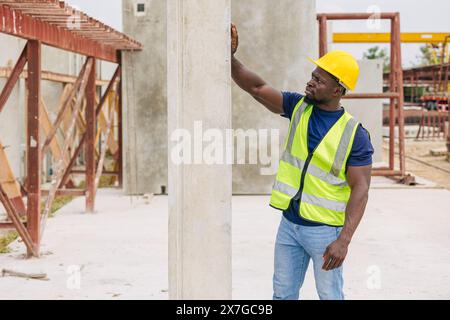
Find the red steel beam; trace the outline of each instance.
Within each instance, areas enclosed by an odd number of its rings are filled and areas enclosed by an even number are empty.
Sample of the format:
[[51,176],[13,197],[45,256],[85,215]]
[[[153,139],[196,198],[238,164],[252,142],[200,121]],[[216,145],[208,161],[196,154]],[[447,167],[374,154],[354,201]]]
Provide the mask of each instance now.
[[404,106],[404,101],[403,78],[402,58],[401,51],[401,38],[400,15],[401,14],[397,13],[392,21],[395,27],[395,50],[397,57],[396,73],[397,73],[396,79],[397,81],[397,92],[399,93],[398,106],[398,113],[399,147],[399,158],[401,175],[403,178],[406,174],[405,163],[405,141],[404,118],[403,110]]
[[377,169],[373,169],[372,172],[372,176],[403,176],[401,171],[397,170],[393,170]]
[[[390,170],[394,170],[395,164],[395,132],[396,116],[395,112],[397,101],[391,100],[389,110],[389,166]],[[391,22],[391,32],[390,55],[390,63],[391,69],[389,81],[390,92],[394,92],[398,93],[396,86],[396,75],[395,68],[397,56],[396,55],[396,40],[395,27],[392,19]]]
[[119,70],[120,75],[119,76],[119,83],[117,89],[117,94],[119,95],[118,108],[118,146],[117,169],[119,174],[118,177],[118,184],[119,188],[123,188],[123,123],[122,118],[123,120],[122,104],[123,100],[122,75],[122,52],[118,52]]
[[15,10],[4,4],[0,4],[0,21],[4,21],[0,25],[0,32],[25,39],[30,40],[38,40],[44,44],[83,55],[95,57],[99,59],[117,63],[117,49],[86,38],[75,34],[69,30],[62,29],[40,20],[25,14],[18,10]]
[[95,100],[96,88],[95,81],[96,77],[95,58],[94,63],[89,75],[86,90],[86,108],[85,112],[86,122],[86,142],[85,146],[86,158],[85,157],[86,165],[86,213],[94,213],[95,193],[95,147],[96,125],[96,104]]
[[385,93],[365,93],[349,94],[342,97],[344,99],[398,99],[399,97],[399,93],[395,92],[387,92]]
[[325,55],[328,51],[327,44],[327,17],[323,15],[324,16],[320,16],[319,21],[319,56],[321,57]]
[[9,97],[23,70],[25,65],[27,62],[27,46],[26,44],[20,56],[9,77],[1,93],[0,98],[0,114],[3,109]]
[[40,231],[41,195],[40,189],[41,185],[41,150],[40,145],[39,106],[41,99],[41,44],[39,41],[29,40],[27,46],[28,74],[27,85],[28,89],[27,110],[27,186],[28,193],[27,212],[27,229],[33,243],[33,251],[28,248],[27,253],[28,257],[33,256],[39,256]]

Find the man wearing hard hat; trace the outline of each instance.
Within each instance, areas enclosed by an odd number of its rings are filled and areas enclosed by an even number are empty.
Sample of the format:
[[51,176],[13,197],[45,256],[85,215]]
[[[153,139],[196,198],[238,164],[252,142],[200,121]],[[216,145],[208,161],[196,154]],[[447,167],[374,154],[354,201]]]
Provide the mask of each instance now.
[[310,259],[313,263],[316,288],[320,299],[344,300],[342,267],[349,245],[366,207],[371,174],[373,149],[368,132],[341,106],[340,101],[347,91],[354,90],[359,74],[359,65],[349,53],[337,50],[330,52],[316,61],[311,60],[317,67],[312,73],[312,77],[305,89],[305,94],[282,92],[271,87],[257,75],[249,70],[234,57],[238,44],[237,28],[232,24],[232,76],[235,83],[271,111],[290,119],[290,125],[269,205],[284,212],[276,237],[273,281],[274,299],[299,299],[299,294]]

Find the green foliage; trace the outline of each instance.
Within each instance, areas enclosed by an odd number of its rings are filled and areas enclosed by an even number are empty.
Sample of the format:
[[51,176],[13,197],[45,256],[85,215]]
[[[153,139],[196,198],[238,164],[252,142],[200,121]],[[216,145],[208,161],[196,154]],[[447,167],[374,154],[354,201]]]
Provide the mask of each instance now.
[[19,235],[17,232],[13,231],[12,231],[10,232],[9,232],[5,235],[1,237],[0,238],[0,254],[10,253],[9,244],[16,240],[17,239]]
[[369,48],[363,55],[363,58],[368,60],[381,59],[383,62],[383,71],[385,72],[389,72],[390,70],[390,59],[388,54],[386,48],[382,49],[378,46],[377,46]]
[[417,67],[431,65],[440,64],[442,59],[441,58],[441,54],[439,49],[426,44],[426,45],[420,47],[420,55],[416,57],[418,58],[417,64],[413,64]]

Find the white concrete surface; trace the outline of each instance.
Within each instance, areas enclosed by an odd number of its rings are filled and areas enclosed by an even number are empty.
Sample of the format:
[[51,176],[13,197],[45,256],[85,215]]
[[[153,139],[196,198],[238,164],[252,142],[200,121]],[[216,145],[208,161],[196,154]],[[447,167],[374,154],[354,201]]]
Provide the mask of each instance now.
[[[376,162],[382,161],[382,149],[383,99],[344,99],[341,102],[345,109],[351,114],[367,129],[370,134],[371,140],[374,150],[373,161]],[[358,63],[360,67],[360,76],[355,91],[350,93],[383,93],[383,62],[379,60],[359,60]]]
[[[167,198],[154,198],[149,206],[146,199],[125,197],[112,190],[101,190],[96,202],[96,213],[91,215],[84,213],[84,198],[78,198],[60,210],[55,217],[48,220],[42,243],[42,257],[38,259],[24,260],[25,249],[22,243],[15,242],[12,246],[13,253],[0,255],[0,269],[12,269],[17,271],[35,273],[46,272],[50,280],[43,281],[9,277],[0,278],[0,299],[109,299],[113,298],[134,299],[167,299],[167,279]],[[80,289],[77,288],[77,274],[81,274]],[[80,273],[75,272],[77,265],[82,269]]]
[[[231,299],[231,224],[232,166],[225,161],[227,155],[218,156],[208,163],[208,149],[203,142],[209,139],[198,134],[197,123],[206,130],[213,129],[215,134],[212,138],[214,142],[225,136],[227,131],[231,129],[232,110],[231,105],[231,70],[230,17],[231,13],[230,0],[167,0],[167,21],[169,21],[167,32],[167,58],[170,62],[167,69],[168,125],[169,154],[168,161],[169,213],[169,290],[171,299]],[[183,157],[186,161],[176,159],[175,152]],[[190,154],[193,149],[193,159],[186,155]],[[180,152],[179,145],[184,146]]]
[[[60,210],[56,217],[49,220],[43,240],[43,257],[39,259],[25,260],[21,257],[25,250],[23,244],[17,242],[12,245],[13,253],[0,255],[0,269],[7,268],[25,272],[48,272],[49,281],[28,280],[12,277],[0,278],[0,299],[95,299],[168,299],[167,244],[167,197],[158,196],[149,201],[142,198],[129,198],[111,190],[101,190],[97,200],[97,214],[89,215],[83,214],[84,200],[79,198]],[[450,192],[443,189],[371,189],[367,212],[351,246],[344,270],[346,299],[450,299],[450,202]],[[270,299],[272,294],[273,250],[274,240],[280,217],[277,211],[267,206],[269,198],[265,196],[239,196],[233,198],[233,299]],[[301,296],[306,299],[317,299],[312,274],[309,269]],[[71,265],[85,266],[81,272],[81,290],[67,288],[67,283],[74,285],[76,278],[66,272]]]
[[[167,107],[167,26],[166,22],[167,10],[167,1],[141,0],[122,0],[123,25],[125,33],[143,44],[143,50],[131,52],[127,51],[122,52],[123,78],[122,86],[123,90],[124,158],[124,189],[127,194],[161,193],[161,186],[168,186],[168,166],[166,161],[168,152],[167,129],[168,112]],[[137,5],[144,5],[144,12],[138,12]]]
[[[317,25],[316,14],[316,1],[306,0],[279,0],[275,6],[273,0],[232,0],[232,21],[237,25],[239,36],[239,46],[236,56],[245,66],[256,73],[277,90],[297,92],[303,93],[306,83],[311,79],[311,74],[315,66],[307,59],[317,56],[318,42],[315,30]],[[234,142],[236,154],[236,158],[233,167],[233,194],[247,195],[270,194],[272,188],[289,125],[289,120],[272,113],[247,93],[241,89],[233,82],[232,90],[233,104],[233,130],[243,130],[249,132],[247,141],[242,142],[242,138],[236,138]],[[267,137],[258,133],[258,141],[251,144],[251,132],[255,134],[264,129],[267,133]],[[239,144],[244,144],[243,149],[245,153],[239,153]],[[245,160],[245,166],[237,161]],[[255,157],[253,161],[251,155]]]

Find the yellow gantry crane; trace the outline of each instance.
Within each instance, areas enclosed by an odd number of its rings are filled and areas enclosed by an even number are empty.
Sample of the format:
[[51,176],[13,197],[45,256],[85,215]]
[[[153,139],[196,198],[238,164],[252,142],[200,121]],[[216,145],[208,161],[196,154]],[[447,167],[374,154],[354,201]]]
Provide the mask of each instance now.
[[[440,57],[444,63],[447,62],[449,57],[447,44],[450,40],[450,32],[442,32],[436,33],[432,32],[426,33],[425,32],[420,33],[401,33],[401,43],[426,43],[430,48],[436,64],[440,63],[438,62]],[[390,43],[391,39],[391,33],[333,33],[333,43]],[[443,58],[441,53],[443,49]]]

